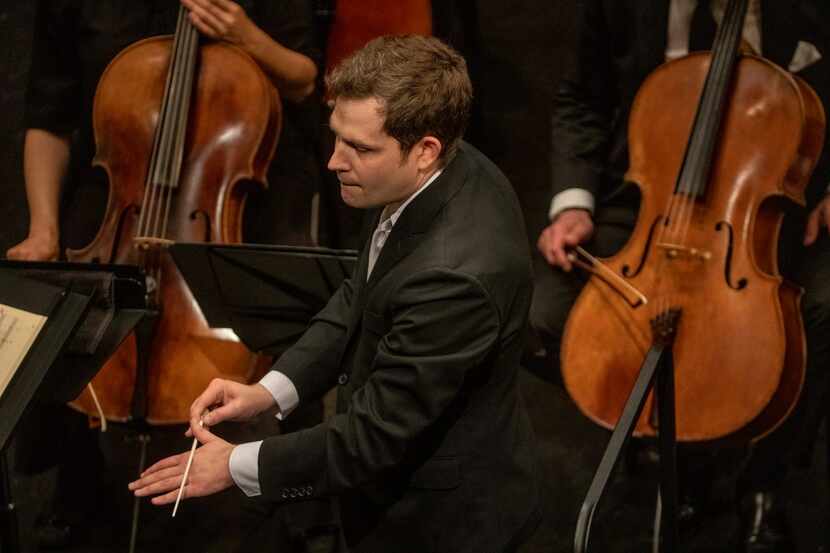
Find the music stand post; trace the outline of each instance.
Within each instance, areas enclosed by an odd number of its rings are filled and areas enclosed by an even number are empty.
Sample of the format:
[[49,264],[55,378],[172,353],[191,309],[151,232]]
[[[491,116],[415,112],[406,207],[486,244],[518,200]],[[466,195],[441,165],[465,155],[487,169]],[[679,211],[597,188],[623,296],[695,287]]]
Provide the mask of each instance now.
[[580,510],[574,538],[574,553],[587,553],[593,517],[636,425],[650,391],[657,385],[656,397],[658,413],[660,472],[659,502],[661,515],[659,528],[655,528],[654,553],[674,552],[678,543],[677,524],[678,507],[674,372],[672,346],[680,310],[672,309],[658,316],[652,323],[655,338],[652,346],[647,353],[634,385],[608,443]]

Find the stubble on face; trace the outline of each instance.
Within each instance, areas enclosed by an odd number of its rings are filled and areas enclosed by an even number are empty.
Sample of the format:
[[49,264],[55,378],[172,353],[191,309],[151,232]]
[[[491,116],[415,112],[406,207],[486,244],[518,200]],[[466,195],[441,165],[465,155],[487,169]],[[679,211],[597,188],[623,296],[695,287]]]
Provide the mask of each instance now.
[[341,197],[348,206],[359,208],[369,208],[400,205],[414,190],[417,173],[412,165],[410,156],[402,154],[399,142],[386,133],[383,127],[384,119],[382,103],[374,98],[362,99],[337,99],[330,120],[330,126],[336,136],[335,150],[329,162],[329,169],[335,171],[340,182]]

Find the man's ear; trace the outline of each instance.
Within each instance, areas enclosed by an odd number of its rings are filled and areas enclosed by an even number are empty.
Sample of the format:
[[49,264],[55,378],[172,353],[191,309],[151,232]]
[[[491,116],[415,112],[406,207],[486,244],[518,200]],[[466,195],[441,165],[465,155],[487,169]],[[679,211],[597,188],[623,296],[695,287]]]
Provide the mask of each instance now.
[[420,140],[416,146],[417,150],[417,167],[421,170],[426,170],[436,163],[439,158],[443,150],[443,145],[439,139],[431,135],[426,135]]

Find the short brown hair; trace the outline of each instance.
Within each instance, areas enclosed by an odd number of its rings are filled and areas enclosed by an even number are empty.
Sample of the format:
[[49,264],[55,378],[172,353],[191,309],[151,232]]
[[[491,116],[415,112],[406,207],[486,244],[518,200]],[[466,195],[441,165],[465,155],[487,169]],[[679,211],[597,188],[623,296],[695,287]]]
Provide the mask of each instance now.
[[460,54],[436,38],[417,35],[401,35],[377,37],[338,65],[326,78],[328,94],[334,101],[339,97],[352,99],[377,98],[384,106],[384,131],[400,143],[402,152],[407,153],[423,136],[432,135],[441,141],[443,148],[441,159],[444,164],[454,156],[469,119],[472,89],[465,60]]

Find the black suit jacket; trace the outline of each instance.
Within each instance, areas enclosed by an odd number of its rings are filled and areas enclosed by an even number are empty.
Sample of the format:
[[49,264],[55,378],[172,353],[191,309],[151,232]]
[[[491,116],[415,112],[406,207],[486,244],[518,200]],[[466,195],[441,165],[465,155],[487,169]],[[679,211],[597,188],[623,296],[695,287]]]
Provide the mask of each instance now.
[[265,498],[281,501],[300,501],[324,495],[339,495],[344,532],[354,551],[476,552],[500,551],[538,516],[538,468],[533,434],[517,388],[517,372],[532,289],[529,254],[521,212],[511,186],[499,170],[479,152],[465,143],[441,175],[406,207],[389,236],[367,283],[366,279],[368,248],[364,249],[352,278],[344,283],[297,344],[280,358],[275,368],[290,377],[305,402],[339,384],[337,415],[318,427],[264,440],[259,457],[260,484]]
[[[646,76],[664,61],[667,40],[670,0],[581,0],[578,12],[577,43],[571,69],[561,80],[553,111],[553,144],[552,169],[553,195],[572,187],[584,188],[592,192],[599,206],[630,201],[622,180],[628,165],[627,130],[629,111],[635,95]],[[761,34],[763,55],[786,70],[801,40],[818,47],[823,59],[797,73],[816,90],[826,107],[830,104],[830,11],[820,5],[827,0],[761,0]],[[813,205],[823,193],[830,179],[826,153],[814,173],[814,178],[808,192],[808,205]]]

